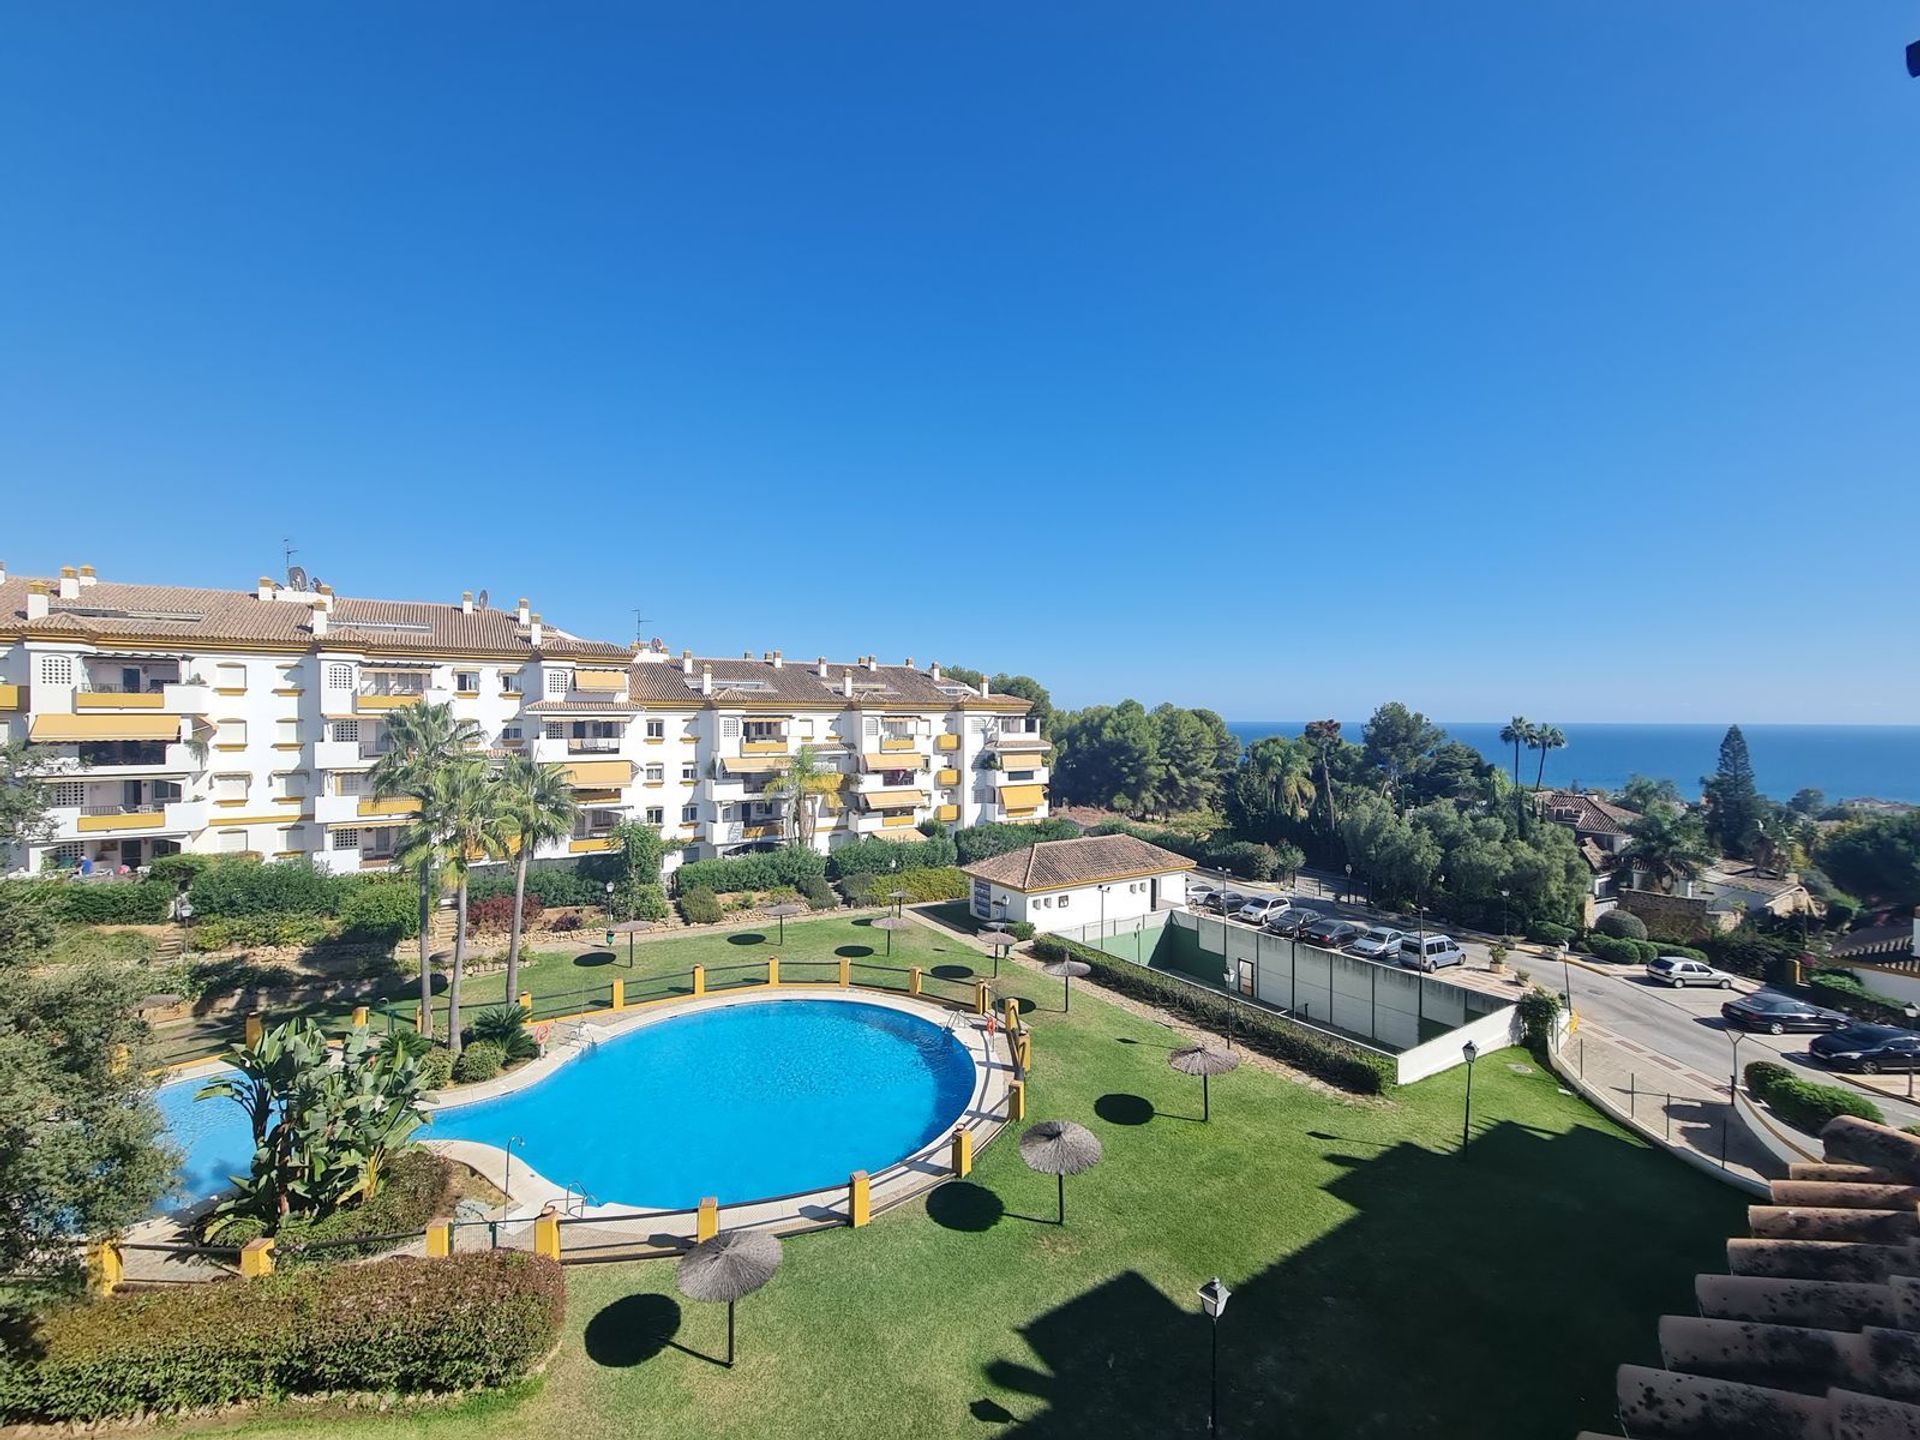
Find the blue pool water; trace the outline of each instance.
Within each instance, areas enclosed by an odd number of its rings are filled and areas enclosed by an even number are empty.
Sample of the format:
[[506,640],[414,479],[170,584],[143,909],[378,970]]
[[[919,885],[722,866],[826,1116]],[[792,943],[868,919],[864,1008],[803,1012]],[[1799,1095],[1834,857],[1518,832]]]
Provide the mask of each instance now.
[[154,1096],[165,1125],[165,1139],[184,1155],[176,1189],[160,1208],[169,1209],[203,1200],[230,1188],[230,1176],[248,1174],[254,1149],[249,1122],[244,1112],[230,1100],[218,1099],[196,1102],[193,1096],[212,1077],[204,1076],[161,1085]]
[[707,1195],[732,1204],[840,1184],[855,1170],[877,1171],[929,1143],[960,1115],[971,1096],[975,1071],[968,1051],[939,1025],[890,1008],[855,1002],[783,999],[730,1006],[663,1020],[609,1040],[523,1091],[435,1113],[426,1138],[473,1140],[505,1149],[511,1136],[523,1137],[513,1154],[554,1184],[582,1186],[598,1203],[667,1208],[691,1207]]

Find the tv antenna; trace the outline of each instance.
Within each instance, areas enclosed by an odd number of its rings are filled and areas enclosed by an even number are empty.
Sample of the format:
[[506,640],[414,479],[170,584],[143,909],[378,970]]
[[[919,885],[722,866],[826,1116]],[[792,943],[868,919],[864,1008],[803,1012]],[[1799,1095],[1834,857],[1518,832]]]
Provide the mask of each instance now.
[[635,618],[635,631],[636,643],[640,643],[644,638],[644,625],[649,617],[644,616],[641,607],[635,607],[633,611]]
[[293,557],[298,553],[296,547],[292,544],[291,537],[283,537],[284,564],[290,571],[293,564]]

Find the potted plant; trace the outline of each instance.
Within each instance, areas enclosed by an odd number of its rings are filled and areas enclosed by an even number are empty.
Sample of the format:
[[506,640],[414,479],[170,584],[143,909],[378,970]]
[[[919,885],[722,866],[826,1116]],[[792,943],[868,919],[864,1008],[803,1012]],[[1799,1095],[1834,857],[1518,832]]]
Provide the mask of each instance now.
[[1496,942],[1490,947],[1489,954],[1490,971],[1495,974],[1503,974],[1506,969],[1506,961],[1509,952],[1507,946],[1503,943]]

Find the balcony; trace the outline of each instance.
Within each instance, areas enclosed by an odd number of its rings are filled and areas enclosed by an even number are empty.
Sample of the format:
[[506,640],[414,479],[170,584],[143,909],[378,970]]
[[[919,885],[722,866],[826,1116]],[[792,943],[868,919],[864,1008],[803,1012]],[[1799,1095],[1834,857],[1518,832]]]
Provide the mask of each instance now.
[[611,852],[616,848],[618,841],[610,834],[576,837],[569,840],[568,851],[572,854],[586,854]]
[[952,787],[960,783],[960,773],[957,769],[945,768],[936,772],[936,783],[942,786]]
[[208,807],[203,800],[151,799],[129,804],[85,805],[74,812],[70,825],[59,825],[59,831],[78,836],[109,835],[136,835],[144,833],[185,833],[205,828]]
[[355,814],[357,818],[408,817],[416,812],[416,800],[411,796],[378,797],[369,795],[352,796],[356,801]]
[[324,740],[314,743],[315,765],[324,769],[354,768],[368,764],[392,750],[392,745],[363,741],[338,741]]
[[952,804],[943,804],[936,807],[935,818],[939,821],[944,823],[957,821],[959,817],[959,806]]
[[741,746],[741,755],[783,755],[788,753],[789,741],[785,736],[742,739]]
[[0,684],[0,712],[21,712],[30,708],[30,687],[16,684]]
[[596,756],[618,756],[625,742],[620,736],[543,736],[535,737],[532,743],[532,758],[539,763],[556,763],[571,759]]
[[889,734],[881,736],[879,749],[883,752],[909,752],[917,749],[918,739],[912,734]]
[[203,762],[184,742],[146,741],[101,741],[60,748],[60,758],[75,761],[88,775],[110,777],[117,776],[191,774],[203,768]]
[[151,711],[169,715],[205,715],[209,709],[212,696],[211,687],[170,681],[157,681],[140,689],[103,685],[72,692],[72,713]]
[[355,711],[359,713],[379,713],[405,708],[423,703],[427,698],[426,692],[422,690],[378,693],[358,693],[355,698]]
[[941,733],[934,737],[935,747],[938,751],[951,753],[959,750],[961,741],[959,734]]

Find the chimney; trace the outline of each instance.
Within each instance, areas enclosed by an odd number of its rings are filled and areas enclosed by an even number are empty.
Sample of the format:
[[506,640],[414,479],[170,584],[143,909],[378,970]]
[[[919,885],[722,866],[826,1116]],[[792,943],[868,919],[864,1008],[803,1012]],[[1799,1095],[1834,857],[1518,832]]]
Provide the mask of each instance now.
[[49,599],[47,582],[40,580],[29,581],[29,591],[27,599],[27,619],[32,620],[44,618],[49,614]]
[[979,683],[979,696],[986,697],[990,695],[989,682],[984,676]]
[[751,650],[743,650],[742,655],[742,659],[745,661],[751,661],[753,658]]
[[79,569],[79,580],[82,587],[91,586],[97,583],[97,576],[93,565],[81,565]]
[[274,598],[275,585],[271,578],[266,576],[260,576],[257,580],[256,589],[257,599],[263,602],[270,601]]
[[819,656],[817,663],[817,673],[820,679],[824,679],[828,678],[828,663],[825,656]]
[[520,597],[517,601],[516,616],[518,624],[524,627],[529,623],[530,614],[529,609],[529,603],[526,597]]
[[683,649],[681,660],[681,666],[683,675],[690,677],[694,674],[693,659],[690,649]]
[[6,577],[4,561],[0,561],[0,584],[4,584]]
[[530,644],[537,649],[542,645],[543,633],[542,617],[537,613],[530,615]]
[[317,598],[312,603],[311,631],[316,638],[325,637],[328,633],[328,607],[325,600]]
[[873,655],[868,655],[865,660],[865,666],[869,671],[877,670],[877,657]]
[[463,590],[461,600],[461,610],[464,615],[472,615],[474,611],[473,592]]
[[841,689],[843,697],[850,698],[854,695],[851,670],[843,672]]
[[929,672],[931,680],[937,683],[941,677],[941,669],[937,661],[930,663]]
[[774,669],[778,670],[783,668],[783,656],[781,651],[777,649],[771,652],[771,662]]
[[701,694],[706,695],[711,695],[713,688],[713,679],[710,665],[703,665],[701,673]]
[[334,593],[332,587],[325,583],[316,583],[316,593],[319,598],[319,603],[330,613],[334,602]]
[[65,600],[78,599],[80,585],[77,572],[73,566],[62,566],[58,583],[60,598]]
[[914,661],[912,656],[906,656],[904,662],[904,667],[910,670],[914,668]]

